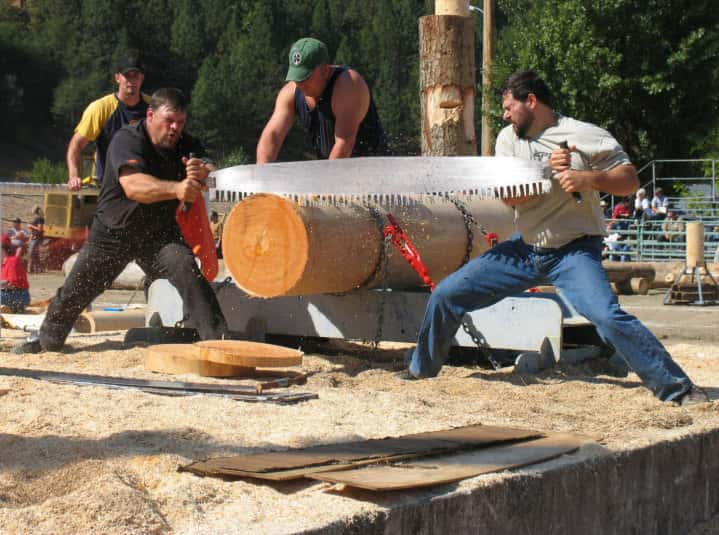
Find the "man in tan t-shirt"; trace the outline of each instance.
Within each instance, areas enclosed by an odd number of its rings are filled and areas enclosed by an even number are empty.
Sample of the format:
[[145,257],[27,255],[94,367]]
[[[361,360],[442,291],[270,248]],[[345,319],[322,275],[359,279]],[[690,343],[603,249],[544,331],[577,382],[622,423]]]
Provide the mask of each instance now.
[[448,356],[450,345],[465,313],[492,305],[504,298],[540,284],[553,284],[576,310],[595,325],[599,335],[642,380],[660,400],[688,404],[708,401],[706,394],[695,386],[652,333],[635,318],[620,308],[601,264],[602,241],[605,225],[598,192],[624,196],[633,193],[639,186],[636,170],[619,144],[607,131],[592,124],[561,116],[554,111],[551,94],[545,82],[531,71],[520,71],[510,76],[502,88],[504,119],[511,124],[500,132],[496,144],[496,155],[547,161],[555,177],[550,194],[510,199],[504,202],[514,207],[516,227],[520,237],[499,244],[440,282],[430,297],[416,347],[408,359],[408,379],[436,376]]

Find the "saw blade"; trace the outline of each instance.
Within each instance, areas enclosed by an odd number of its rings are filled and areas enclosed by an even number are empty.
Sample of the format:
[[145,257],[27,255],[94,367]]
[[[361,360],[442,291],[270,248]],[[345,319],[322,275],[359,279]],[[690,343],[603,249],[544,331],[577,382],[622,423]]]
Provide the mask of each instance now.
[[547,165],[540,162],[510,157],[366,157],[345,159],[274,163],[259,165],[243,165],[217,170],[211,174],[209,186],[215,188],[217,200],[236,201],[257,193],[271,193],[293,198],[298,201],[312,201],[349,202],[360,201],[402,203],[417,197],[432,196],[477,196],[484,199],[499,199],[548,193],[551,188],[551,175]]

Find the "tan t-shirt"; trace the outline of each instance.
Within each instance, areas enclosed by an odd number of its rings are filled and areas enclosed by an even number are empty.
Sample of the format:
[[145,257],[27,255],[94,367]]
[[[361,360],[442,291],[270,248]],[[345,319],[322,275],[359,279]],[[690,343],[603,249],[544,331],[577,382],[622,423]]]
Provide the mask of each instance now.
[[[563,190],[557,181],[553,181],[550,193],[533,198],[515,207],[515,221],[517,230],[527,244],[548,248],[560,247],[583,235],[606,235],[606,228],[598,191],[582,191],[583,203],[577,203],[571,195]],[[496,142],[496,156],[514,156],[532,160],[545,161],[562,141],[567,141],[570,147],[576,145],[577,151],[572,153],[572,168],[579,170],[608,170],[618,165],[631,164],[627,154],[609,132],[595,125],[559,115],[556,125],[549,127],[535,138],[519,139],[510,124],[501,131]]]

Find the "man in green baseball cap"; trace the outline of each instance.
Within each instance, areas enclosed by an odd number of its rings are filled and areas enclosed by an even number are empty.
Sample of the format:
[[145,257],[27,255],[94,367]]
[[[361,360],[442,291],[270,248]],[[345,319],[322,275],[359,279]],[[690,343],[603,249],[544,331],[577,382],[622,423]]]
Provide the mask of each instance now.
[[329,159],[390,154],[385,135],[368,86],[359,73],[349,67],[331,64],[328,49],[324,43],[314,38],[306,37],[295,42],[290,49],[288,57],[289,63],[285,84],[278,94],[273,114],[264,129],[257,146],[256,163],[264,163],[276,160],[289,130],[297,117],[307,134],[307,140],[319,159]]

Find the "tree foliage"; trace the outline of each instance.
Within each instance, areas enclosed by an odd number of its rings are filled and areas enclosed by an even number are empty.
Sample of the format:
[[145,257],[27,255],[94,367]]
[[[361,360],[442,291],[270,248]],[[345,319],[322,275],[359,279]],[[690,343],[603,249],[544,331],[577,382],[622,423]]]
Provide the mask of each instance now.
[[701,141],[717,123],[719,96],[716,91],[719,72],[719,11],[710,0],[498,0],[508,22],[500,33],[497,59],[498,81],[514,69],[531,68],[543,76],[553,89],[561,112],[608,127],[631,154],[639,159],[686,157],[694,151],[703,149]]
[[[190,129],[206,141],[217,156],[244,154],[252,158],[260,131],[272,112],[275,95],[284,82],[289,48],[296,39],[310,34],[327,42],[333,61],[354,67],[367,80],[396,154],[419,153],[418,17],[432,13],[434,3],[430,0],[190,0],[33,0],[26,11],[0,6],[0,110],[8,126],[0,131],[0,137],[18,143],[33,140],[52,127],[57,134],[50,141],[63,147],[87,103],[114,89],[112,74],[116,62],[129,48],[143,50],[146,67],[145,92],[172,84],[191,94]],[[561,112],[608,127],[637,160],[719,152],[719,92],[719,11],[710,0],[497,0],[497,42],[493,80],[498,84],[515,68],[532,68],[544,76],[555,91]],[[294,128],[280,157],[287,159],[304,157],[303,136]],[[481,64],[481,19],[477,18],[477,65]],[[496,130],[501,127],[500,113],[496,113]]]

